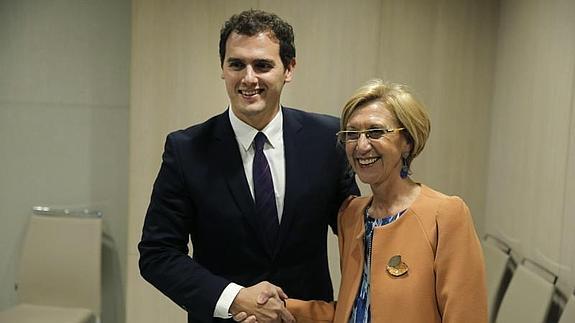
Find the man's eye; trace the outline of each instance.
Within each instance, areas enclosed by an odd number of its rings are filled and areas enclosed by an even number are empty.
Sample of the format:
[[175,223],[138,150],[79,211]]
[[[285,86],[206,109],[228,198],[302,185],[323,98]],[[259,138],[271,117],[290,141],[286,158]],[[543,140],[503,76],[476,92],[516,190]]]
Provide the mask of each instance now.
[[232,69],[237,70],[242,70],[240,69],[244,68],[244,64],[240,62],[234,61],[230,62],[229,62],[228,66]]
[[272,69],[273,67],[273,65],[269,63],[265,62],[255,63],[255,68],[259,71],[268,71]]

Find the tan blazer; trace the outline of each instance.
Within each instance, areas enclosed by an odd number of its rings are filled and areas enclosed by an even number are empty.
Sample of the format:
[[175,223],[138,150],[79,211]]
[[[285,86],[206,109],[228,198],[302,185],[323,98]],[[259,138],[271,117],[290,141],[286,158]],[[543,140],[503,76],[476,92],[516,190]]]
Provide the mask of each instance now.
[[[468,207],[459,197],[450,197],[421,184],[421,194],[407,211],[398,220],[374,230],[372,249],[372,268],[370,285],[371,315],[372,322],[435,323],[487,323],[487,303],[483,257],[482,252]],[[295,315],[298,323],[315,322],[348,322],[359,287],[364,261],[364,211],[372,197],[349,198],[340,210],[338,232],[342,277],[337,304],[320,301],[305,301],[288,299],[288,309]],[[396,277],[390,274],[387,269],[388,262],[394,255],[400,255],[409,270],[404,275]]]

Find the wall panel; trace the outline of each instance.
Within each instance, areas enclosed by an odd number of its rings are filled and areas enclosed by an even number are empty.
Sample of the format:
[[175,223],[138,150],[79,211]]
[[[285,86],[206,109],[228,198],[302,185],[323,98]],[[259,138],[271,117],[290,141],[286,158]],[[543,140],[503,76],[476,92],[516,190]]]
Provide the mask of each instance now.
[[414,161],[414,177],[448,194],[460,195],[468,204],[474,217],[477,228],[482,234],[485,198],[487,147],[496,37],[498,22],[498,1],[449,1],[384,1],[382,6],[381,33],[378,66],[379,74],[386,78],[411,85],[429,110],[431,118],[431,135],[423,154]]
[[[125,292],[128,176],[128,143],[130,20],[130,1],[105,0],[91,1],[54,0],[50,1],[2,0],[0,6],[0,256],[0,311],[17,302],[16,280],[20,246],[33,206],[42,205],[57,207],[91,207],[103,211],[105,229],[114,249],[110,252],[115,259],[113,275],[103,277],[105,287],[102,320],[108,323],[123,321],[123,300]],[[108,311],[111,304],[115,311]]]
[[504,1],[501,12],[501,28],[498,34],[497,62],[491,128],[487,193],[486,216],[487,230],[506,240],[520,257],[532,258],[557,274],[561,274],[561,280],[573,282],[573,233],[566,229],[573,221],[573,189],[571,184],[573,177],[573,102],[575,75],[575,22],[575,4],[571,1]]

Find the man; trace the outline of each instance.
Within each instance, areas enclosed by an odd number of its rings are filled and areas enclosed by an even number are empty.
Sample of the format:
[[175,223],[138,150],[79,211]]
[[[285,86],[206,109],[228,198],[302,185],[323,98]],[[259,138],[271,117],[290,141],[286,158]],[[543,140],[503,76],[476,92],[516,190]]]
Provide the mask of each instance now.
[[[249,10],[233,16],[225,23],[221,31],[219,47],[222,73],[230,103],[229,110],[202,123],[171,134],[167,137],[162,165],[154,186],[139,245],[141,274],[148,281],[188,312],[188,322],[217,322],[239,312],[254,314],[259,322],[293,319],[279,300],[287,295],[301,299],[332,300],[333,296],[327,261],[326,237],[328,225],[335,229],[338,207],[349,194],[359,194],[354,178],[341,149],[336,146],[337,118],[305,112],[280,106],[280,97],[284,85],[292,80],[296,62],[292,27],[275,15],[257,10]],[[262,292],[272,289],[277,297],[261,306],[255,300]],[[188,257],[188,238],[193,242],[193,258]]]

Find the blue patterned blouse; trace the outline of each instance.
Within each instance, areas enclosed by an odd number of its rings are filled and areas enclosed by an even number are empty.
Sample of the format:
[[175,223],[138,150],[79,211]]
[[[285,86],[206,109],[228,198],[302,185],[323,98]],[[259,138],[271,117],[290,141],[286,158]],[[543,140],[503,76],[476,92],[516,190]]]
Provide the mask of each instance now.
[[365,232],[364,238],[365,260],[360,287],[352,311],[349,322],[352,323],[368,323],[371,321],[370,314],[370,303],[369,292],[371,253],[373,231],[375,227],[386,225],[394,221],[404,214],[405,210],[401,211],[394,215],[379,219],[375,219],[369,216],[368,211],[369,205],[365,210],[364,214]]

